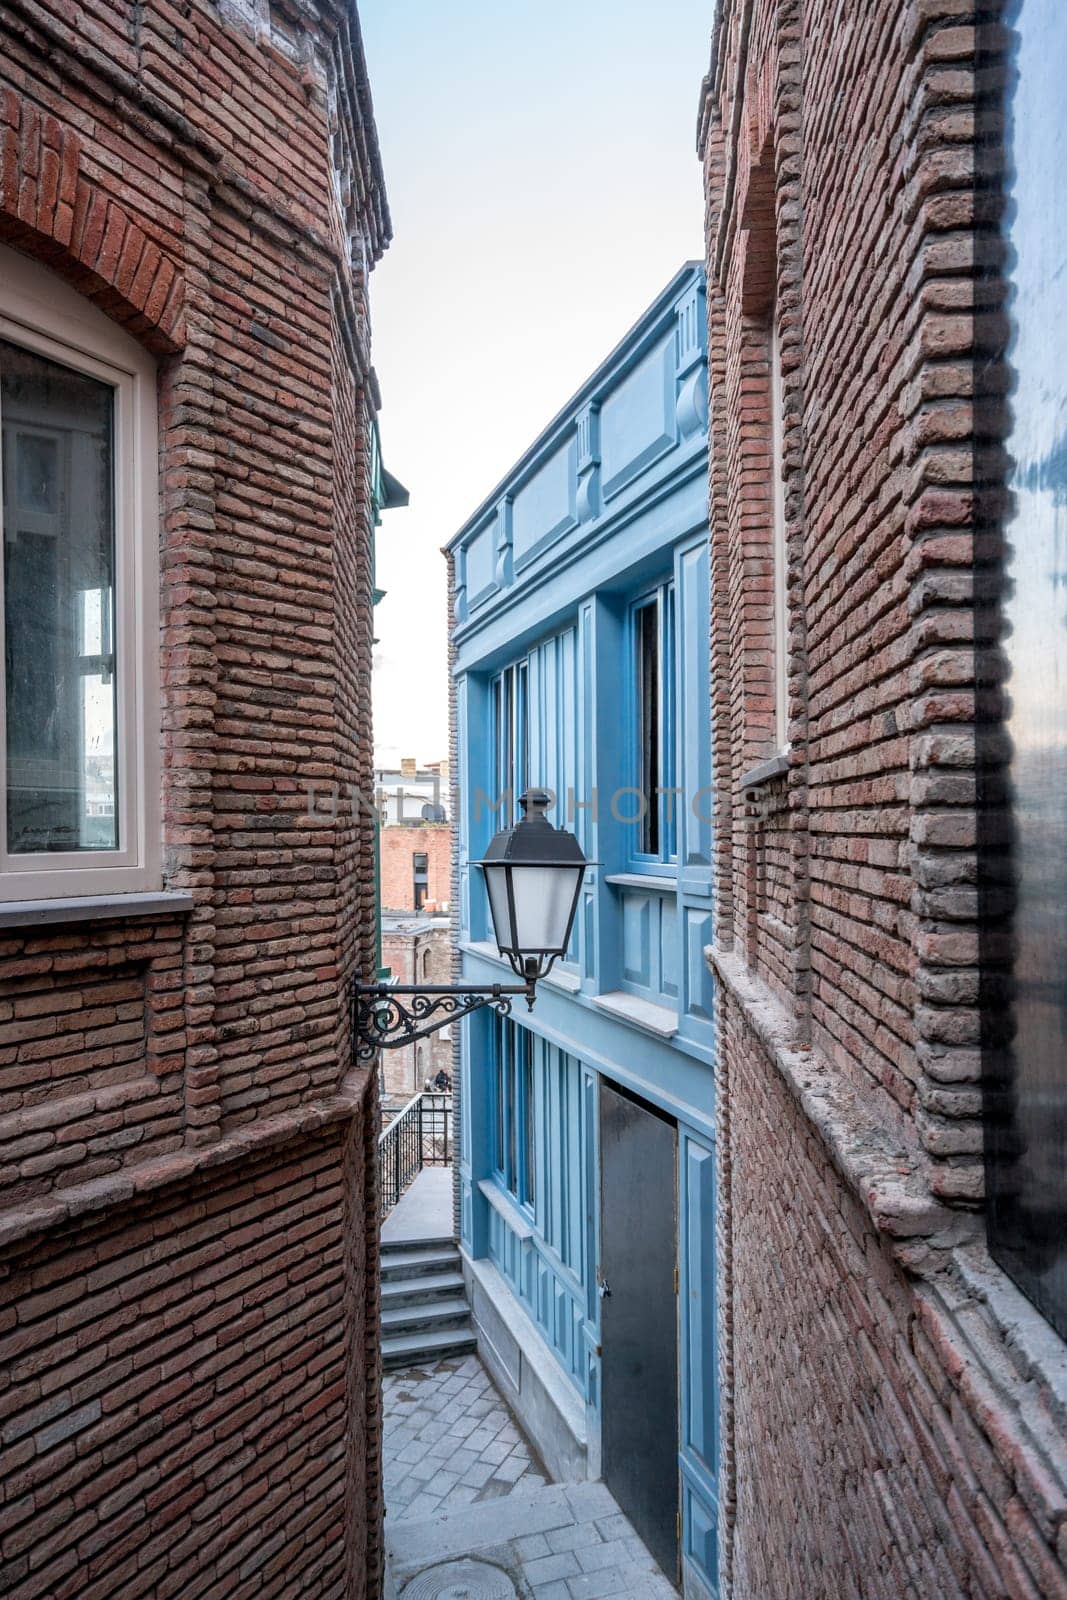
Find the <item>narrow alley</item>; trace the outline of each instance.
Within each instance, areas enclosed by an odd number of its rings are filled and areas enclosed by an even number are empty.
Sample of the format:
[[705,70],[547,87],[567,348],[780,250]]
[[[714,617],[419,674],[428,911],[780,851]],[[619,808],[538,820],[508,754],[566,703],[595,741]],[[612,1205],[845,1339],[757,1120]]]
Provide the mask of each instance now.
[[[385,1372],[384,1385],[384,1464],[388,1600],[609,1600],[669,1600],[675,1593],[602,1482],[554,1483],[495,1387],[478,1354],[461,1348],[441,1360],[428,1353],[420,1362]],[[418,1249],[441,1252],[448,1248],[450,1169],[426,1168],[383,1227],[383,1266],[387,1275],[390,1259],[408,1261]],[[411,1313],[402,1337],[428,1345],[447,1336],[425,1314],[434,1302],[425,1300],[421,1317]],[[453,1343],[463,1345],[463,1330],[452,1330]]]
[[675,1594],[602,1483],[551,1484],[475,1354],[468,1356],[388,1374],[385,1381],[386,1544],[392,1585],[388,1600],[500,1600],[592,1600],[599,1596],[621,1600],[668,1600]]

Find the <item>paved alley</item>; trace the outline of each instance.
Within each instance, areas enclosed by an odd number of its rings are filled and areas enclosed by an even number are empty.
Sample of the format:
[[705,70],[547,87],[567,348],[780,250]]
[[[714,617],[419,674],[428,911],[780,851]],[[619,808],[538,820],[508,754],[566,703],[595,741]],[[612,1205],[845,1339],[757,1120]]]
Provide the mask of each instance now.
[[389,1373],[384,1380],[385,1428],[386,1546],[390,1561],[390,1600],[512,1600],[670,1600],[675,1594],[602,1483],[552,1484],[476,1356]]

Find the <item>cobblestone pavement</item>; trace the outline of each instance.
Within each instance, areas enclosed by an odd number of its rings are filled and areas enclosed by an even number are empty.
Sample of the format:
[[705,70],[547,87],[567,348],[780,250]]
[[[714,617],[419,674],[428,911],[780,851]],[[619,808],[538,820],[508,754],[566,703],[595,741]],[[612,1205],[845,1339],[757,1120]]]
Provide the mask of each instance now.
[[383,1381],[385,1485],[387,1513],[390,1520],[427,1517],[437,1512],[508,1495],[520,1487],[528,1489],[546,1484],[547,1477],[476,1355],[471,1355],[425,1367],[416,1367],[386,1374]]
[[677,1592],[664,1578],[603,1483],[551,1484],[476,1355],[454,1361],[387,1374],[384,1385],[385,1417],[386,1546],[389,1559],[388,1596],[455,1594],[514,1595],[532,1600],[677,1600]]

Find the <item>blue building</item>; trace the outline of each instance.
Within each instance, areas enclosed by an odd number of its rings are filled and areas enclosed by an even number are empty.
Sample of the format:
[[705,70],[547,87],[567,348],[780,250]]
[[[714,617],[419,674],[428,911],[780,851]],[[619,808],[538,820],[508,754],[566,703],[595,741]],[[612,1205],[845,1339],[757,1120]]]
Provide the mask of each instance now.
[[482,1355],[557,1477],[603,1477],[669,1575],[698,1597],[715,1592],[717,1496],[713,1026],[711,983],[703,952],[712,939],[706,345],[703,268],[687,264],[451,541],[459,808],[456,820],[462,981],[483,984],[513,978],[495,951],[478,860],[495,830],[515,820],[523,787],[539,784],[555,794],[554,821],[575,831],[590,861],[567,958],[540,987],[535,1009],[504,1019],[484,1010],[465,1022],[461,1047],[458,1223],[472,1308]]

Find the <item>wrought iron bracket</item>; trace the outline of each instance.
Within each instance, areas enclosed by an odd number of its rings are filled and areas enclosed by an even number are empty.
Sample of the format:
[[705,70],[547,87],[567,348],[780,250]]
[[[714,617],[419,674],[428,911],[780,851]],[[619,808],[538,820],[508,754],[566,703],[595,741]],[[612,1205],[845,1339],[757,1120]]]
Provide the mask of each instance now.
[[379,1050],[401,1047],[430,1035],[449,1023],[484,1007],[491,1007],[504,1017],[511,1013],[513,997],[523,996],[532,1010],[538,973],[530,972],[525,983],[513,985],[401,985],[388,983],[365,985],[355,982],[352,987],[352,1028],[356,1061],[371,1063]]

